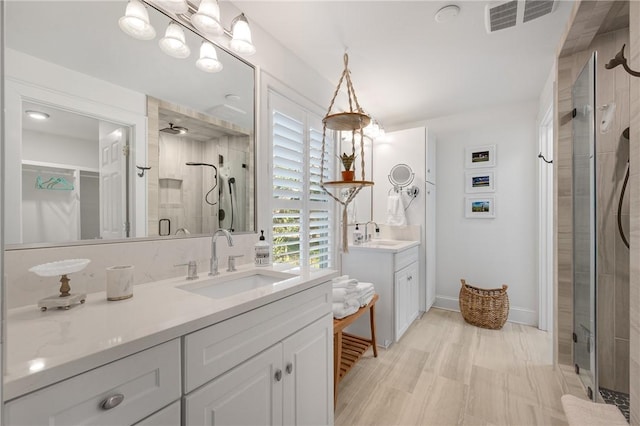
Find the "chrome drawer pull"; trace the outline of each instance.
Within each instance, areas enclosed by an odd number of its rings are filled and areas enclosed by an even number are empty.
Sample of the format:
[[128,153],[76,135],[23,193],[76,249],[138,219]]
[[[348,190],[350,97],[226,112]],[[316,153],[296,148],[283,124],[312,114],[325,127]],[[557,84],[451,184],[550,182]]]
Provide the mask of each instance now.
[[114,408],[120,404],[124,399],[124,395],[122,394],[116,394],[106,398],[100,405],[102,409],[107,410]]
[[275,373],[275,377],[276,381],[280,381],[282,378],[282,371],[279,369],[277,369]]
[[293,364],[291,363],[287,363],[286,368],[286,372],[287,374],[291,374],[293,370]]

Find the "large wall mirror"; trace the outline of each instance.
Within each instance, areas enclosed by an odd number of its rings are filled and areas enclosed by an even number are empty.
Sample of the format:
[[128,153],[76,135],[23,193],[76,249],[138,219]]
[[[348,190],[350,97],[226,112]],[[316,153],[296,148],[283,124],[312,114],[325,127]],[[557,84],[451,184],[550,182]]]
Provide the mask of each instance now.
[[235,232],[255,232],[255,68],[218,47],[217,54],[224,69],[212,74],[195,67],[203,39],[187,27],[183,27],[191,55],[183,60],[166,55],[158,45],[172,19],[150,6],[146,7],[157,37],[147,42],[132,38],[119,29],[118,20],[124,15],[127,0],[39,1],[5,0],[5,177],[5,242],[8,248],[49,245],[139,237],[209,234],[220,227]]

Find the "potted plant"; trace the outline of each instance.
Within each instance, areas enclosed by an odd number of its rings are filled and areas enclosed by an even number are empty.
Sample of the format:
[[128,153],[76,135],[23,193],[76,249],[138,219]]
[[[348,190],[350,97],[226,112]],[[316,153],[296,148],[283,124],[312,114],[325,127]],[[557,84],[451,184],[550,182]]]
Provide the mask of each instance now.
[[354,181],[354,170],[350,170],[354,162],[356,155],[354,154],[346,155],[348,154],[344,153],[339,157],[343,165],[344,169],[341,173],[342,173],[342,181]]

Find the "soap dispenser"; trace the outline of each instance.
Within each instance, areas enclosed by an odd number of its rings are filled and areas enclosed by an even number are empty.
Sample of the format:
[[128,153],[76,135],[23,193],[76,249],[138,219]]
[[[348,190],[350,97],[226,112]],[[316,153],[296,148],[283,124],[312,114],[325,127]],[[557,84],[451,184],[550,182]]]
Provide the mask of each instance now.
[[255,245],[255,266],[269,266],[271,262],[270,259],[270,245],[265,241],[264,232],[265,231],[261,230],[261,237],[260,235],[259,240]]

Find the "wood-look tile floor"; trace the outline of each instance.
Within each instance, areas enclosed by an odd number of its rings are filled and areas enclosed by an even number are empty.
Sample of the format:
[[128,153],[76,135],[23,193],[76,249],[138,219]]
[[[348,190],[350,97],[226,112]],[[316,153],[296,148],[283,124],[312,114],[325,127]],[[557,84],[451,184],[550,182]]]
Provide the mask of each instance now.
[[466,324],[458,312],[432,309],[414,323],[400,341],[389,348],[378,350],[378,358],[374,358],[370,349],[341,382],[335,413],[335,425],[567,425],[560,399],[563,394],[571,393],[584,398],[584,394],[575,375],[564,373],[552,365],[551,335],[532,327],[508,323],[500,330],[486,330]]

